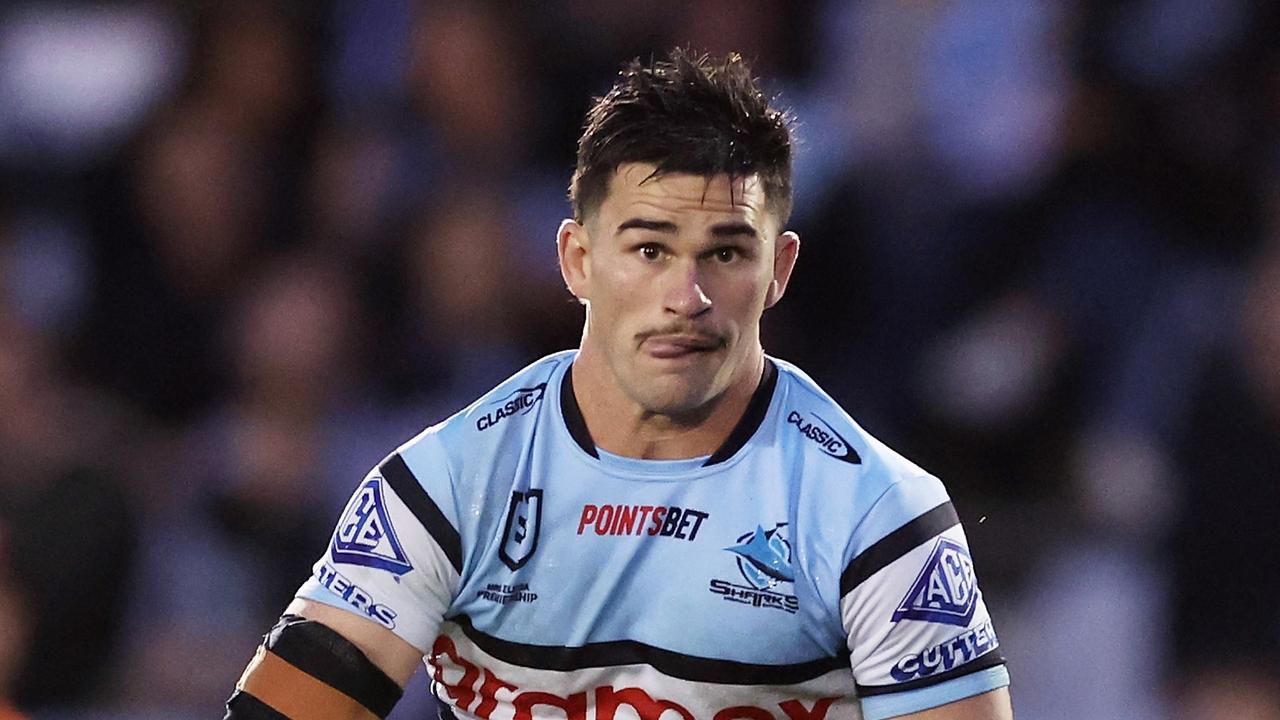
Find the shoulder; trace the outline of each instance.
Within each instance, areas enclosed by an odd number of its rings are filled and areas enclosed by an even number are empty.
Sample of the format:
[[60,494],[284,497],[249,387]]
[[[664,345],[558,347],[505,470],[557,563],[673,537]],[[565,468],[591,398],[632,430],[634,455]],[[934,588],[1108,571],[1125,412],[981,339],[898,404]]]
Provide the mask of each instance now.
[[396,450],[411,470],[438,471],[440,464],[456,467],[474,462],[479,458],[497,452],[514,439],[529,434],[539,419],[552,380],[568,366],[576,355],[576,351],[563,351],[542,358],[525,367],[450,417],[424,430]]
[[944,505],[949,506],[949,497],[942,481],[878,439],[860,425],[808,375],[790,363],[775,359],[779,374],[778,391],[780,404],[776,418],[779,442],[803,469],[803,495],[820,498],[823,514],[829,514],[830,525],[847,543],[846,554],[856,554],[896,529]]
[[[555,377],[573,360],[572,351],[544,357],[518,372],[452,416],[428,428],[395,450],[375,470],[444,548],[451,548],[455,567],[461,572],[464,554],[474,538],[484,536],[502,506],[491,502],[492,497],[504,497],[518,472],[519,464],[539,422],[545,421],[546,397]],[[472,508],[485,508],[485,512],[476,514]]]
[[810,453],[820,453],[846,462],[862,483],[875,482],[887,484],[909,478],[928,476],[926,471],[882,442],[856,422],[850,414],[801,369],[786,361],[773,359],[778,369],[778,391],[782,403],[777,418],[783,443],[794,444]]

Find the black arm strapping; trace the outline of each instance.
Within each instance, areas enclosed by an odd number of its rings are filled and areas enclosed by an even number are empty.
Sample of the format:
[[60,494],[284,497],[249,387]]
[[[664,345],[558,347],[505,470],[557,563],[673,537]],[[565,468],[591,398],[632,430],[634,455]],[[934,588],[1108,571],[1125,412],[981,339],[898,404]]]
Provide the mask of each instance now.
[[[386,718],[404,691],[356,646],[340,634],[319,622],[295,615],[284,615],[265,637],[263,645],[266,649],[299,670],[330,686],[359,703],[380,718]],[[228,702],[228,712],[223,720],[277,720],[282,716],[251,695],[238,691]]]

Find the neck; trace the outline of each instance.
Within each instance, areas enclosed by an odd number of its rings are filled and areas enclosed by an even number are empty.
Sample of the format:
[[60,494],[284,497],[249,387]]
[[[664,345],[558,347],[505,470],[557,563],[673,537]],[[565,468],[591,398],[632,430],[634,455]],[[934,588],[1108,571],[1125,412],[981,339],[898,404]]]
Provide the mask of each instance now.
[[601,354],[585,342],[572,367],[574,395],[592,440],[598,448],[617,455],[645,459],[682,459],[710,455],[723,445],[745,412],[761,380],[765,365],[763,351],[757,345],[724,392],[688,413],[666,414],[648,411],[625,394]]

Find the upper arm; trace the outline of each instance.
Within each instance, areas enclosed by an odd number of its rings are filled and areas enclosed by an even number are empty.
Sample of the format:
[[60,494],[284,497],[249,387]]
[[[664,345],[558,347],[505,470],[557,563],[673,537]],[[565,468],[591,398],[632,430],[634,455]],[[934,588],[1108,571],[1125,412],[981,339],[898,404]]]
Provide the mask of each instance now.
[[919,712],[898,716],[898,720],[1012,720],[1013,715],[1008,688],[1003,687],[991,691]]
[[[960,703],[984,703],[996,697],[991,692],[1009,684],[998,640],[979,587],[960,522],[940,482],[929,476],[904,478],[891,486],[872,508],[863,523],[863,537],[854,539],[841,580],[840,610],[864,716],[872,720],[936,711],[945,714],[919,717],[948,718],[947,709]],[[959,715],[965,717],[988,717],[984,715]]]
[[[248,666],[228,704],[229,718],[318,717],[312,710],[325,708],[324,717],[385,718],[438,633],[439,625],[460,582],[461,549],[448,474],[421,483],[399,454],[393,454],[358,485],[314,571]],[[434,474],[433,458],[428,454],[419,466]]]
[[355,614],[319,603],[299,598],[292,602],[285,612],[320,622],[344,637],[363,652],[366,657],[400,686],[404,687],[423,659],[423,653],[388,629],[371,620],[363,618]]
[[[339,520],[330,543],[314,567],[313,574],[297,592],[297,597],[360,620],[369,620],[419,650],[429,649],[436,638],[440,624],[460,584],[462,567],[461,544],[450,481],[444,461],[433,452],[418,452],[412,469],[399,453],[392,454],[359,484]],[[359,627],[365,623],[344,622],[344,626]]]
[[278,720],[283,717],[305,720],[375,720],[389,716],[422,654],[388,630],[353,614],[306,601],[295,601],[268,634],[243,673],[226,705],[224,720]]

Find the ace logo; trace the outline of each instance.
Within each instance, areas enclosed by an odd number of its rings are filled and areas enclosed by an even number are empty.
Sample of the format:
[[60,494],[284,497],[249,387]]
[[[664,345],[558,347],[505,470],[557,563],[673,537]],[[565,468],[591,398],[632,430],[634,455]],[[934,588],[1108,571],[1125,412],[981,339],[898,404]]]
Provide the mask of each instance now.
[[338,563],[367,566],[388,571],[398,576],[409,572],[412,568],[392,526],[382,492],[382,478],[374,476],[365,481],[348,504],[332,540],[331,548],[334,561]]
[[892,618],[894,623],[905,619],[941,623],[966,627],[972,619],[980,593],[977,586],[971,558],[966,548],[961,544],[946,538],[939,538],[936,543],[924,567],[899,605]]

